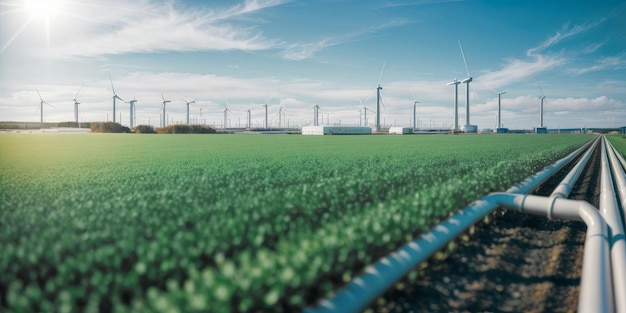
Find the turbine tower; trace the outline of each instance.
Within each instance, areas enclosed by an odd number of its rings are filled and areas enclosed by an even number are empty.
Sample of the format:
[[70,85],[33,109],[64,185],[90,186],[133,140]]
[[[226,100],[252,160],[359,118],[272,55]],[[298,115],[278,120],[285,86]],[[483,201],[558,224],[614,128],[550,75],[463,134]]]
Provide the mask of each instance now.
[[131,100],[125,103],[129,103],[130,107],[130,122],[129,124],[131,129],[134,128],[135,114],[135,104],[137,101],[134,97],[133,100]]
[[420,101],[415,100],[413,106],[413,129],[417,129],[417,125],[416,112],[416,107],[419,102],[420,104]]
[[[377,103],[376,124],[376,132],[380,132],[381,131],[380,118],[381,114],[380,113],[380,105],[382,101],[381,95],[381,91],[383,88],[380,84],[384,70],[386,65],[386,60],[384,63],[381,71],[379,77],[378,85],[376,89],[377,91]],[[383,105],[384,107],[384,102]]]
[[165,99],[162,92],[161,91],[162,101],[163,99],[162,106],[162,127],[165,127],[166,125],[166,104],[172,102],[169,100],[165,100]]
[[111,76],[109,73],[110,79],[113,95],[112,97],[113,101],[113,123],[117,122],[116,121],[116,99],[118,99],[122,101],[125,101],[117,95],[114,89],[114,88]]
[[190,124],[190,120],[189,105],[193,103],[194,105],[196,102],[195,100],[191,101],[189,101],[183,97],[181,97],[186,103],[186,107],[187,111],[186,112],[186,124],[188,125]]
[[414,93],[412,89],[410,89],[411,95],[414,102],[413,105],[413,128],[414,130],[417,129],[417,120],[416,115],[417,117],[416,110],[417,104],[421,102],[417,100]]
[[52,107],[55,107],[53,106],[45,101],[44,101],[39,92],[37,88],[36,89],[36,90],[40,98],[40,106],[39,111],[40,109],[40,127],[42,127],[42,129],[44,125],[43,116],[43,106],[44,104],[48,105]]
[[544,99],[546,98],[544,94],[540,85],[538,85],[541,94],[540,101],[540,127],[543,128],[544,126],[543,122],[544,108]]
[[[506,91],[503,91],[498,93],[498,111],[497,124],[497,128],[502,128],[501,117],[501,95],[506,93]],[[497,132],[497,129],[496,130]]]
[[229,112],[233,113],[232,112],[228,107],[228,103],[227,103],[225,108],[224,111],[224,124],[223,128],[226,129],[227,127],[227,116],[228,112]]
[[261,105],[265,107],[265,129],[268,129],[268,105],[266,104]]
[[319,105],[315,104],[313,107],[314,111],[314,116],[313,120],[314,126],[319,126]]
[[467,74],[467,78],[466,78],[460,82],[466,84],[466,116],[465,131],[468,132],[474,132],[477,130],[470,123],[470,114],[469,87],[469,83],[472,82],[473,78],[471,77],[462,46],[461,45],[460,40],[458,41],[462,56],[466,69]]
[[72,99],[74,102],[74,113],[75,121],[78,125],[79,120],[78,113],[78,105],[80,104],[77,100],[78,96],[80,92],[83,87],[82,84],[74,98]]
[[252,110],[249,109],[245,110],[247,119],[247,128],[250,129],[251,127],[251,111]]
[[278,112],[279,122],[279,128],[282,128],[282,123],[284,114],[285,114],[283,110],[283,107],[280,107]]
[[458,122],[458,86],[461,82],[456,79],[454,79],[454,81],[447,84],[448,86],[453,85],[455,86],[455,92],[454,111],[454,125],[453,132],[457,132],[459,131]]

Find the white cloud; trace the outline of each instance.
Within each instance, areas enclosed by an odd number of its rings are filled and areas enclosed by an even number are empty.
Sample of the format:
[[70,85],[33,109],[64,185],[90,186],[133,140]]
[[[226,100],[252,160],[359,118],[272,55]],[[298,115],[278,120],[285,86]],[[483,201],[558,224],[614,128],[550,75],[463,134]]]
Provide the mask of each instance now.
[[293,43],[289,44],[284,47],[283,56],[285,59],[294,60],[301,60],[310,58],[323,49],[348,42],[356,41],[367,35],[381,30],[406,24],[408,22],[404,20],[397,20],[391,22],[372,27],[352,33],[339,36],[329,37],[316,41],[311,42]]
[[284,3],[288,0],[247,0],[242,3],[215,10],[204,7],[187,8],[172,1],[165,2],[144,0],[132,2],[117,0],[103,3],[68,3],[64,18],[51,21],[50,30],[52,39],[50,49],[45,52],[49,55],[60,57],[94,57],[104,55],[174,51],[239,50],[250,51],[270,49],[280,46],[282,42],[268,39],[250,23],[242,20],[241,17]]
[[568,69],[568,73],[576,75],[581,75],[590,72],[605,70],[617,70],[626,68],[626,60],[623,54],[618,56],[603,57],[597,60],[595,64],[587,67],[580,68],[576,68]]
[[572,27],[570,27],[569,23],[564,24],[561,30],[554,35],[545,40],[545,41],[536,47],[527,50],[527,55],[531,56],[541,52],[563,41],[565,41],[587,31],[596,27],[606,21],[606,18],[602,18],[595,21],[585,24],[575,25]]

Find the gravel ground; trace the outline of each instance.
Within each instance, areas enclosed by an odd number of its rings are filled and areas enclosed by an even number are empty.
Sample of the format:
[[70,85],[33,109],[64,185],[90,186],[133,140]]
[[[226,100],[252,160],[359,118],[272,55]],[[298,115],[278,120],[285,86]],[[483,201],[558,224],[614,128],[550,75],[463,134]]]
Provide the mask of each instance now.
[[[430,260],[427,267],[414,283],[403,282],[379,299],[369,311],[380,312],[575,312],[578,304],[579,287],[586,226],[581,222],[553,220],[509,210],[499,212],[492,222],[478,225],[474,234],[444,260]],[[569,198],[583,199],[597,206],[599,195],[599,154],[597,149]],[[534,193],[542,195],[549,194],[560,180],[556,178],[547,182]]]

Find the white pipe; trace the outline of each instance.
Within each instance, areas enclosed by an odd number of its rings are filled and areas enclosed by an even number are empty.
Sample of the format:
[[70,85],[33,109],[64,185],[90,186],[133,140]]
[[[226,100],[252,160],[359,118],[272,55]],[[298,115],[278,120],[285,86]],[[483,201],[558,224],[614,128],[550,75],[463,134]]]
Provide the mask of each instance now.
[[587,226],[586,238],[584,248],[582,275],[581,279],[578,312],[614,312],[610,249],[607,224],[596,208],[592,205],[584,201],[549,197],[509,194],[492,194],[495,200],[501,205],[527,213],[538,215],[546,215],[550,218],[584,221]]
[[578,179],[589,159],[591,155],[595,149],[599,140],[594,140],[592,145],[583,156],[579,162],[575,166],[553,191],[550,196],[552,197],[567,198],[571,192],[572,189],[575,183]]
[[626,180],[623,169],[618,162],[613,149],[609,149],[610,144],[603,136],[603,144],[606,148],[602,156],[602,189],[600,201],[600,210],[603,216],[606,220],[610,228],[611,259],[614,281],[615,301],[617,312],[626,312],[626,239],[624,232],[623,221],[615,193],[610,168],[613,169],[616,184],[622,200],[622,208],[624,203],[626,194]]
[[[343,288],[330,297],[322,301],[319,306],[305,309],[304,313],[325,312],[339,312],[346,313],[363,311],[374,299],[385,291],[412,269],[427,259],[434,253],[496,208],[498,204],[492,200],[490,196],[486,196],[468,206],[442,222],[423,235],[366,268],[364,273],[356,277]],[[530,176],[520,183],[508,189],[507,192],[524,194],[530,192],[550,177],[560,170],[594,142],[595,140],[587,143],[567,156],[544,169],[540,172]]]

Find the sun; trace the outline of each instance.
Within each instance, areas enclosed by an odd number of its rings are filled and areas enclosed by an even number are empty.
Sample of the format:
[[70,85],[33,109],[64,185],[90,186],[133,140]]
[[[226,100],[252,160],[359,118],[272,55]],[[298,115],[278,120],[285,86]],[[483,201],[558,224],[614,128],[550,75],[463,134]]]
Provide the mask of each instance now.
[[65,6],[67,1],[65,0],[23,0],[23,7],[26,11],[30,13],[31,17],[38,17],[51,18],[56,16],[63,12]]

